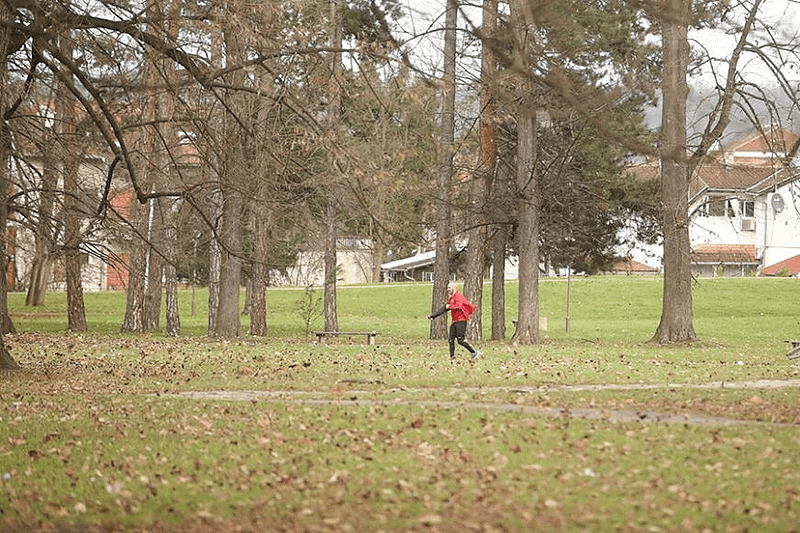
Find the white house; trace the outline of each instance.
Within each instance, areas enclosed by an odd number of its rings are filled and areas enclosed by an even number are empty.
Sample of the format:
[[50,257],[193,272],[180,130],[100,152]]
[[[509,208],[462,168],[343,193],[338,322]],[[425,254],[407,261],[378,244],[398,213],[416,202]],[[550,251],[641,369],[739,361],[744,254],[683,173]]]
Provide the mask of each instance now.
[[[375,252],[373,240],[366,238],[357,238],[339,237],[337,241],[337,250],[336,254],[337,266],[337,282],[345,285],[371,282],[373,278],[373,272],[375,268]],[[312,249],[299,254],[295,265],[287,270],[286,276],[277,277],[273,272],[272,282],[276,285],[324,285],[324,255],[322,251]]]
[[[785,165],[783,159],[799,136],[785,130],[774,129],[763,133],[757,132],[730,146],[711,153],[696,170],[690,181],[689,190],[690,237],[694,275],[729,275],[774,274],[773,265],[782,264],[790,274],[796,274],[793,258],[800,256],[800,168],[793,164]],[[653,177],[657,175],[657,165],[643,165],[633,171],[636,175]]]
[[[433,267],[435,260],[436,254],[435,250],[426,252],[420,252],[412,256],[388,262],[381,265],[382,276],[384,282],[414,281],[433,281]],[[518,274],[519,270],[517,257],[513,256],[506,259],[505,263],[504,278],[507,280],[513,280],[518,279]],[[490,278],[494,275],[490,268]]]
[[[787,130],[775,130],[752,134],[729,148],[711,154],[712,158],[696,171],[690,183],[689,210],[691,215],[690,236],[696,262],[709,257],[703,252],[712,247],[728,246],[730,251],[745,250],[750,251],[758,272],[769,271],[770,267],[800,255],[800,169],[793,164],[785,165],[782,161],[789,149],[797,140],[797,136]],[[742,266],[746,259],[741,255],[717,266],[735,275],[738,260]],[[750,273],[749,269],[740,268],[739,273]]]

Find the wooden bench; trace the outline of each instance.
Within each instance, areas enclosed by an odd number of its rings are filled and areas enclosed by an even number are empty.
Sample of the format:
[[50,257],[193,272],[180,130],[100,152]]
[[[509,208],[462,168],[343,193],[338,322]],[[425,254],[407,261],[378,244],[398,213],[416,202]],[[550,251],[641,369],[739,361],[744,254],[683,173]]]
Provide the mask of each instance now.
[[800,358],[800,340],[786,340],[785,342],[792,345],[792,349],[786,354],[789,359],[795,359]]
[[376,332],[345,332],[341,331],[333,332],[322,331],[320,332],[315,332],[317,339],[317,343],[323,343],[325,338],[326,337],[349,336],[367,336],[367,345],[374,345],[377,334]]

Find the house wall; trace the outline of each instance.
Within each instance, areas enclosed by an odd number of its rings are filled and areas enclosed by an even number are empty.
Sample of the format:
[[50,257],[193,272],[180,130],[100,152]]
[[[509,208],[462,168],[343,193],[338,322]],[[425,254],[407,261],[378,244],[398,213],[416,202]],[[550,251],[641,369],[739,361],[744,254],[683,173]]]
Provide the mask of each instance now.
[[701,244],[719,244],[756,245],[759,230],[764,231],[759,226],[763,224],[765,201],[755,200],[754,217],[740,217],[736,211],[738,204],[733,200],[734,211],[725,216],[706,216],[696,211],[691,219],[689,228],[690,240],[693,246]]
[[755,246],[756,256],[761,262],[763,268],[800,254],[800,185],[796,182],[779,188],[776,192],[780,194],[784,202],[784,210],[777,214],[770,204],[774,193],[762,193],[754,198],[754,217],[741,217],[737,208],[737,200],[732,200],[733,210],[726,216],[705,216],[696,211],[690,222],[690,241],[694,247],[699,244],[716,244],[749,245]]
[[692,275],[697,278],[704,277],[745,277],[757,274],[757,265],[747,264],[728,264],[722,265],[718,264],[698,263],[692,263]]
[[761,211],[762,231],[758,232],[756,246],[758,256],[762,258],[762,266],[766,267],[800,254],[800,183],[796,182],[780,188],[776,191],[783,198],[784,207],[782,212],[778,213],[771,207],[773,192],[764,196],[763,208]]
[[[370,250],[339,250],[337,254],[337,282],[344,285],[371,282],[374,253]],[[295,285],[300,286],[315,285],[320,286],[324,284],[324,256],[322,252],[304,252],[298,255],[297,263],[287,271],[287,275],[272,281],[277,285]]]

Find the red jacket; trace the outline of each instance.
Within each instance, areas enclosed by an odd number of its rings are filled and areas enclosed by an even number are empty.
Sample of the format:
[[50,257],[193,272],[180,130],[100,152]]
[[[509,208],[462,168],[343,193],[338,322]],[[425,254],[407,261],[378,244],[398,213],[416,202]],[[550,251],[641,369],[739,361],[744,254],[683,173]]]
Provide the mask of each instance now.
[[452,321],[455,322],[468,320],[470,316],[475,310],[475,306],[462,295],[457,290],[448,300],[448,307],[451,311]]

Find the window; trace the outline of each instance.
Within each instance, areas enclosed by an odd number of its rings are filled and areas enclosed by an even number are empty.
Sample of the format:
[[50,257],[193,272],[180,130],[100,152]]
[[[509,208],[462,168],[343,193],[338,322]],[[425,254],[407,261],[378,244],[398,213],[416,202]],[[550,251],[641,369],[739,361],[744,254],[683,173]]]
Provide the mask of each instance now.
[[739,205],[740,209],[740,213],[739,213],[742,218],[753,218],[755,215],[755,202],[750,200],[740,200]]

